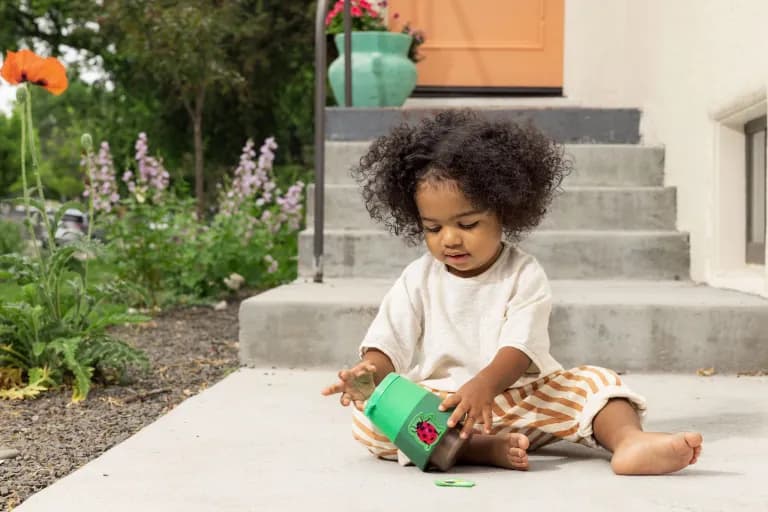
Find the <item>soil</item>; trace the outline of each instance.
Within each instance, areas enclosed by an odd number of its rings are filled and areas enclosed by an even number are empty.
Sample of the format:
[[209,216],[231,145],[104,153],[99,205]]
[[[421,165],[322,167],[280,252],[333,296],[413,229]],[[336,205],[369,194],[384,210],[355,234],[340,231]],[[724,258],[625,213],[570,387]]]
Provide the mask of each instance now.
[[0,512],[11,510],[30,496],[70,473],[122,441],[190,397],[205,389],[239,367],[237,348],[239,302],[233,302],[221,311],[201,306],[178,309],[161,314],[144,324],[122,326],[113,330],[113,334],[146,352],[152,364],[149,373],[138,376],[128,385],[94,385],[85,401],[71,404],[71,391],[66,389],[47,391],[39,399],[20,401],[0,401],[0,453],[5,449],[18,450],[18,456],[0,461]]

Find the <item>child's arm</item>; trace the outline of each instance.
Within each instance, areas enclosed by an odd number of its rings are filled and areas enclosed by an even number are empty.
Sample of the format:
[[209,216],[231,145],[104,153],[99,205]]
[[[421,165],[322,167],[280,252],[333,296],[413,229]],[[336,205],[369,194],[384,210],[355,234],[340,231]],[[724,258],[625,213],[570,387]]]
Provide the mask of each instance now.
[[377,385],[390,373],[395,371],[393,363],[385,353],[375,348],[368,348],[363,355],[363,360],[372,364],[375,369],[374,380],[375,384]]
[[446,398],[440,405],[440,411],[456,407],[447,423],[449,427],[453,427],[464,419],[461,436],[466,439],[471,435],[475,423],[483,423],[485,427],[485,432],[490,434],[492,422],[492,407],[495,397],[509,387],[522,376],[531,363],[531,359],[524,352],[512,347],[502,347],[497,353],[492,362],[466,383],[455,393]]

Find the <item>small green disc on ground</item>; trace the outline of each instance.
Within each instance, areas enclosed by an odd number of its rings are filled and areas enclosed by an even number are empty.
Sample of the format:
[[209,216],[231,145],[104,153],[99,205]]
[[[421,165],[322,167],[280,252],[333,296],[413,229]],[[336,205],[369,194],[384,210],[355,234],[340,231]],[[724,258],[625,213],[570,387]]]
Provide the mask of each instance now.
[[440,479],[435,481],[435,485],[443,487],[474,487],[476,483],[468,480],[458,479]]

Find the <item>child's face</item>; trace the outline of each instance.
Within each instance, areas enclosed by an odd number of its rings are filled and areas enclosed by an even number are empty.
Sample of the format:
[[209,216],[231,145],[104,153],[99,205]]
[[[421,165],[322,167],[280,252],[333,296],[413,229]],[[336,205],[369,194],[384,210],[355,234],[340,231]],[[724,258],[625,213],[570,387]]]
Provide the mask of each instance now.
[[446,264],[452,273],[461,277],[470,277],[478,275],[488,269],[499,256],[501,247],[502,227],[495,214],[487,211],[476,211],[454,181],[423,182],[418,185],[415,198],[421,219],[427,246],[433,256],[438,260]]

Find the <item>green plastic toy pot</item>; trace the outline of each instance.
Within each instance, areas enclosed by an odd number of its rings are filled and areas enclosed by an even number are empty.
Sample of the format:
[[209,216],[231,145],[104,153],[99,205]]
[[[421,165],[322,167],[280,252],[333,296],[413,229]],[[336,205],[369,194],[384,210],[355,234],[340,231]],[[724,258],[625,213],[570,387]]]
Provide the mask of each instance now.
[[[452,412],[442,412],[437,409],[442,401],[439,397],[404,377],[392,372],[377,386],[367,403],[364,413],[372,422],[377,427],[420,469],[426,470],[433,455],[439,455],[439,462],[431,461],[444,470],[452,465],[461,443],[455,429],[446,426]],[[451,443],[441,443],[450,439]]]

